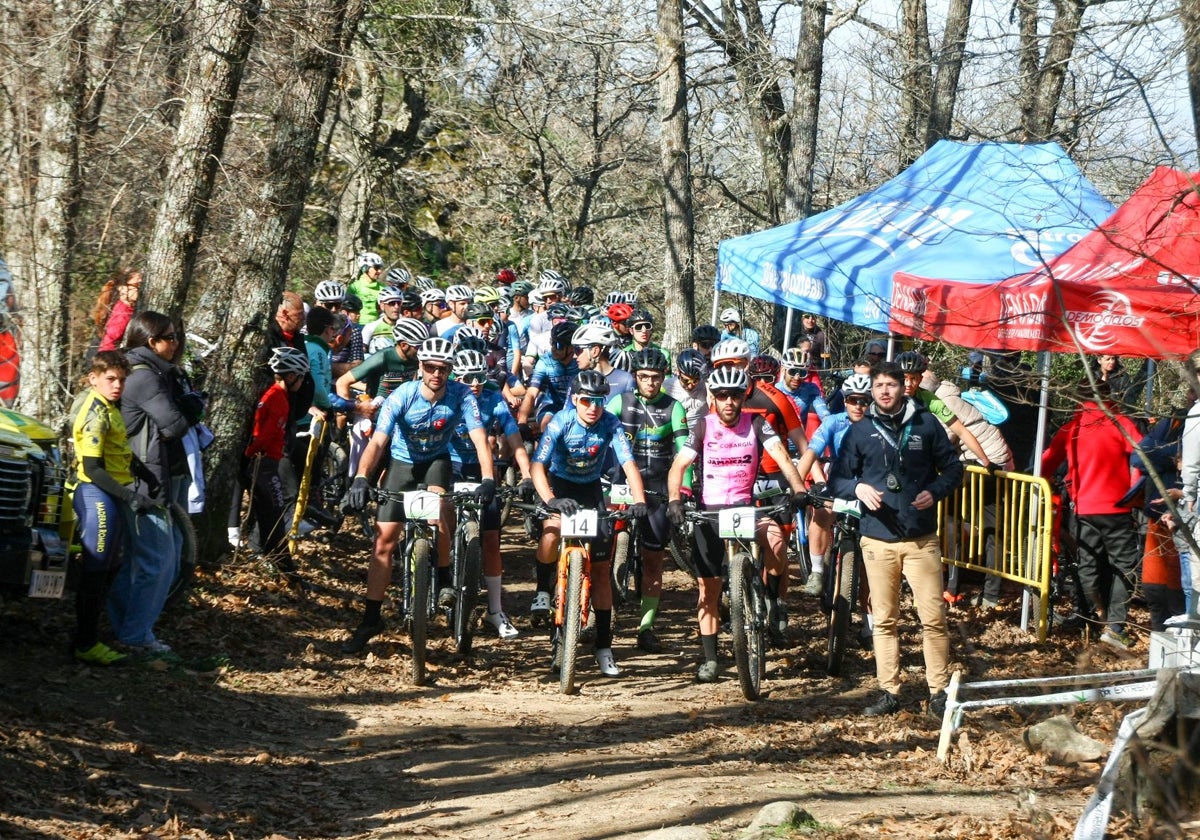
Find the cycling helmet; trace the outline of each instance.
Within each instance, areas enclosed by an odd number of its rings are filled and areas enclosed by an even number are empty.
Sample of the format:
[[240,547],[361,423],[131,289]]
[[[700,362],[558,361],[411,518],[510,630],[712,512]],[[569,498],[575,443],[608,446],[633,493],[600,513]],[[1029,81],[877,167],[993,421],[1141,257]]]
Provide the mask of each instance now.
[[730,307],[725,309],[721,312],[718,320],[722,323],[736,322],[736,323],[740,324],[742,320],[741,313],[735,308]]
[[538,287],[543,293],[550,294],[555,294],[561,296],[566,295],[567,287],[565,281],[560,278],[558,279],[544,279],[540,282]]
[[423,291],[435,288],[435,284],[431,277],[423,276],[417,276],[413,284],[419,291]]
[[734,361],[740,361],[749,362],[752,354],[749,345],[744,340],[737,338],[730,338],[718,342],[712,349],[710,359],[714,366],[721,362]]
[[347,292],[342,303],[342,308],[348,312],[356,313],[362,311],[363,303],[361,299],[353,293]]
[[698,380],[703,378],[708,374],[710,367],[708,359],[700,352],[694,349],[688,349],[681,352],[676,359],[676,369],[678,373],[691,379]]
[[446,298],[442,290],[434,288],[425,290],[420,293],[420,300],[423,306],[433,303],[444,303]]
[[724,366],[713,369],[707,378],[706,385],[710,391],[725,390],[747,390],[749,386],[749,380],[745,370],[735,366]]
[[633,307],[623,301],[609,305],[606,309],[606,314],[612,322],[623,322],[629,319],[633,314]]
[[490,286],[483,286],[475,291],[473,299],[475,303],[481,303],[489,305],[495,304],[499,301],[500,295],[499,291],[494,287]]
[[539,273],[539,284],[544,286],[550,283],[559,283],[564,290],[568,289],[569,285],[563,275],[554,269],[545,269]]
[[870,377],[866,374],[853,374],[844,380],[841,387],[842,392],[847,395],[854,394],[869,394],[872,388]]
[[344,300],[346,288],[342,283],[334,280],[325,280],[318,283],[314,291],[314,296],[317,301],[328,303],[338,303]]
[[717,327],[709,324],[703,324],[696,327],[692,333],[692,341],[698,343],[708,342],[714,344],[720,340],[721,332]]
[[517,282],[517,276],[514,270],[510,268],[502,268],[496,273],[495,282],[499,285],[511,285]]
[[633,371],[645,370],[652,370],[664,374],[669,368],[669,363],[664,353],[657,348],[648,347],[630,353],[630,364]]
[[510,293],[501,293],[498,302],[499,308],[503,311],[509,310],[513,304],[513,299]]
[[809,351],[798,348],[790,348],[783,353],[783,367],[789,369],[808,369],[811,365],[810,355]]
[[280,346],[272,349],[268,364],[272,371],[279,375],[296,374],[304,375],[308,373],[310,369],[309,361],[306,352],[291,346]]
[[377,297],[377,301],[381,304],[387,302],[394,302],[403,300],[406,293],[396,285],[389,285],[379,291]]
[[552,345],[555,350],[561,350],[567,347],[571,346],[573,336],[577,329],[577,325],[569,321],[564,321],[554,325],[551,330],[551,335]]
[[463,284],[459,284],[448,287],[445,294],[447,302],[472,301],[474,296],[474,291],[470,286]]
[[459,349],[454,356],[454,366],[453,371],[455,376],[460,378],[470,374],[486,374],[488,369],[486,360],[483,353],[469,349]]
[[495,316],[492,308],[486,303],[475,302],[468,305],[465,312],[465,320],[474,321],[484,319],[491,319]]
[[452,363],[454,358],[454,349],[450,341],[441,337],[434,336],[425,338],[418,350],[418,360],[422,362]]
[[402,293],[400,300],[401,304],[401,310],[419,310],[422,306],[422,301],[419,294],[411,290],[407,290]]
[[608,381],[605,376],[596,370],[589,369],[579,372],[575,380],[573,390],[575,394],[590,396],[607,396],[610,390]]
[[555,303],[548,307],[546,311],[547,316],[552,320],[562,320],[569,319],[571,314],[571,308],[564,304],[560,303]]
[[593,303],[595,298],[594,290],[590,287],[585,285],[573,288],[569,295],[571,301],[575,306],[580,306]]
[[638,302],[636,293],[627,291],[622,293],[623,295],[623,302],[627,304],[632,308],[636,308]]
[[612,366],[621,370],[632,373],[631,354],[622,346],[610,347],[609,357],[609,361]]
[[386,272],[386,280],[388,284],[396,286],[406,286],[412,282],[412,275],[408,270],[402,267],[394,267]]
[[576,329],[570,342],[577,347],[608,346],[616,342],[616,335],[610,327],[587,324]]
[[584,320],[583,313],[579,308],[569,305],[565,305],[565,318],[578,324]]
[[457,353],[468,350],[486,354],[490,349],[487,341],[478,330],[472,328],[468,333],[468,327],[463,327],[455,332],[454,344]]
[[600,315],[600,311],[595,305],[589,304],[585,304],[577,307],[576,308],[579,314],[579,318],[581,322],[586,322]]
[[645,309],[636,310],[629,316],[628,321],[631,326],[641,323],[650,323],[653,327],[654,321],[653,316]]
[[757,380],[762,379],[773,382],[778,376],[781,367],[781,363],[779,359],[773,356],[764,354],[756,355],[751,361],[748,370],[750,378]]
[[392,329],[392,335],[394,342],[407,344],[418,348],[430,334],[424,322],[414,318],[400,317],[396,321]]
[[527,296],[530,306],[543,306],[545,303],[544,296],[542,290],[536,288],[531,290]]
[[605,308],[615,304],[624,302],[625,294],[621,291],[614,291],[607,294],[604,300],[603,304]]
[[899,354],[895,360],[896,363],[904,373],[912,373],[917,374],[924,373],[928,366],[928,361],[924,355],[917,351],[906,351]]
[[516,281],[511,284],[511,292],[514,297],[519,296],[528,296],[534,290],[534,285],[528,281]]
[[381,256],[374,252],[363,252],[358,255],[357,260],[358,269],[360,273],[369,268],[383,268],[383,261]]

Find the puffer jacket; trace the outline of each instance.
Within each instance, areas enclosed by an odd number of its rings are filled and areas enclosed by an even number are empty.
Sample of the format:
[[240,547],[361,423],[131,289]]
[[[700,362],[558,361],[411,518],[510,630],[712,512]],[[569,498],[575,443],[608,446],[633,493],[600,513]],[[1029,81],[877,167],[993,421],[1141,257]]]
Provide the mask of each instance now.
[[181,439],[189,427],[188,421],[176,403],[185,391],[184,376],[177,367],[157,356],[149,347],[138,347],[127,352],[126,356],[132,369],[128,377],[120,400],[122,417],[126,426],[129,442],[137,463],[134,470],[135,490],[159,501],[166,501],[171,476],[187,474],[187,466]]

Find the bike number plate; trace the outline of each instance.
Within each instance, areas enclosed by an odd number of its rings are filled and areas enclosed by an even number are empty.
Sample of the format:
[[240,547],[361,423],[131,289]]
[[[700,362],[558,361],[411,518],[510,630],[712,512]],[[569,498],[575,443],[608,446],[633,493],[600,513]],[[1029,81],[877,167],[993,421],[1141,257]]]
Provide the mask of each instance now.
[[836,514],[843,514],[857,518],[861,518],[862,514],[861,504],[857,499],[853,500],[835,499],[833,503],[833,512]]
[[598,521],[598,512],[593,509],[581,509],[571,516],[565,516],[561,517],[560,535],[565,538],[583,538],[588,539],[593,538],[597,535]]
[[718,514],[718,531],[721,538],[727,539],[734,538],[747,539],[755,537],[755,507],[737,507],[720,510]]
[[430,520],[439,518],[441,498],[438,494],[427,491],[411,491],[404,493],[404,508],[406,517],[410,519]]
[[630,505],[635,502],[627,485],[612,485],[609,494],[609,503],[613,505]]
[[784,492],[778,481],[771,479],[764,480],[760,479],[755,481],[754,486],[754,497],[757,499],[767,499],[781,494]]
[[64,592],[66,576],[65,571],[45,570],[33,570],[31,577],[28,593],[28,597],[39,598],[58,599],[62,597]]
[[453,491],[456,493],[470,493],[475,491],[479,487],[480,483],[478,482],[465,482],[455,482],[453,486]]

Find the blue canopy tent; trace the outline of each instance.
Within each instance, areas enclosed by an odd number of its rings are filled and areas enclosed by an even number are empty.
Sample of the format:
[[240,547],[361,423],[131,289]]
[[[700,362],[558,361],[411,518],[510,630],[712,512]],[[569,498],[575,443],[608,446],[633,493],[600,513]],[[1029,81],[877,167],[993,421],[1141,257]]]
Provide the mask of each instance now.
[[907,169],[879,187],[837,207],[796,222],[723,241],[719,245],[717,291],[714,297],[714,322],[720,292],[744,295],[876,330],[888,331],[895,271],[968,283],[988,283],[1039,268],[1082,238],[1113,212],[1114,206],[1094,189],[1058,144],[959,143],[941,140]]

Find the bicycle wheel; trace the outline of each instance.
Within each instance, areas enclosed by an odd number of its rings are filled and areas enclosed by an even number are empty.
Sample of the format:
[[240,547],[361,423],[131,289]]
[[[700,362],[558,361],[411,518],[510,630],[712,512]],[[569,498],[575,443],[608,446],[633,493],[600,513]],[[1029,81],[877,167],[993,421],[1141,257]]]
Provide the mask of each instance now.
[[764,654],[765,649],[764,622],[758,614],[754,584],[755,570],[751,557],[744,553],[738,553],[730,560],[729,579],[731,610],[731,630],[735,661],[740,684],[744,697],[749,700],[756,700],[760,697],[761,681],[765,667]]
[[165,604],[167,608],[171,607],[185,599],[193,580],[197,559],[197,538],[193,524],[187,510],[177,503],[170,503],[168,510],[173,528],[177,528],[183,537],[179,562],[179,568],[169,590]]
[[[507,465],[504,475],[504,485],[509,488],[514,488],[520,483],[520,473],[515,463]],[[503,502],[500,519],[501,527],[508,521],[509,516],[512,510],[512,506],[515,499],[514,495],[506,495]]]
[[481,572],[481,548],[479,522],[465,519],[461,524],[456,535],[455,582],[457,598],[453,613],[453,633],[457,652],[464,655],[470,652],[472,646],[475,618],[475,611],[479,593],[479,584]]
[[826,666],[828,675],[841,676],[851,616],[856,606],[855,600],[857,569],[856,553],[850,547],[840,551],[835,561],[835,587],[828,621]]
[[414,543],[410,557],[412,589],[411,596],[411,614],[412,672],[414,685],[423,685],[426,674],[426,654],[431,597],[431,545],[427,539],[419,538]]
[[563,694],[570,694],[574,692],[579,637],[581,628],[583,578],[584,556],[582,550],[574,549],[569,552],[567,588],[564,607],[564,621],[561,638],[560,689]]
[[691,559],[688,545],[689,541],[683,529],[672,529],[667,547],[669,553],[677,569],[685,572],[695,581],[697,576],[695,567]]
[[635,570],[631,567],[634,559],[631,555],[631,533],[626,529],[618,532],[614,535],[612,559],[610,569],[614,606],[621,606],[637,598],[636,583],[632,577]]
[[808,510],[804,509],[796,515],[796,526],[792,531],[790,541],[790,548],[799,570],[799,579],[801,583],[807,583],[808,579],[812,572],[811,556],[809,551],[808,538],[811,531],[811,522],[808,518]]

